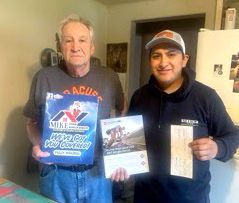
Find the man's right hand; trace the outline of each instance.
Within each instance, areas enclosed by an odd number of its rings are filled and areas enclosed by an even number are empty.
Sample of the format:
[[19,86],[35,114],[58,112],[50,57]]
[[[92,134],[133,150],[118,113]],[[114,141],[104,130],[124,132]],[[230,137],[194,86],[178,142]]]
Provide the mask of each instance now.
[[44,152],[40,149],[40,145],[35,145],[34,147],[33,145],[32,151],[32,155],[34,158],[35,159],[38,161],[40,161],[41,156],[42,157],[46,157],[50,156],[50,153],[48,152]]

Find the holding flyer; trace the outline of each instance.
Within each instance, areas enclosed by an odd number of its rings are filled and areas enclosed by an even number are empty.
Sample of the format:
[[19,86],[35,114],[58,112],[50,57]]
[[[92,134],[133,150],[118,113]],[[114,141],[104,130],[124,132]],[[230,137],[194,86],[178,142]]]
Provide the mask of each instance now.
[[103,150],[105,170],[105,175],[108,179],[113,172],[113,171],[120,167],[122,167],[126,169],[129,175],[147,172],[149,171],[147,154],[145,142],[145,138],[143,124],[142,116],[130,116],[128,117],[124,117],[107,119],[101,120],[101,126],[103,141]]
[[42,139],[41,144],[42,151],[46,151],[50,153],[50,156],[41,158],[41,161],[47,163],[78,164],[92,164],[94,157],[94,150],[96,129],[98,106],[98,98],[95,96],[71,95],[66,94],[62,95],[59,94],[47,93],[45,111],[44,118],[43,135]]

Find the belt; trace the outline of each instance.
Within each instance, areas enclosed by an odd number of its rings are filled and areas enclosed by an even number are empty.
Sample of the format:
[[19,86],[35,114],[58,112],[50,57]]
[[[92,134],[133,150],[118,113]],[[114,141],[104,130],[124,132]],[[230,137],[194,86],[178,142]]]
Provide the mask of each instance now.
[[88,170],[94,167],[96,165],[76,165],[66,166],[58,165],[57,168],[70,171],[75,172],[83,172]]

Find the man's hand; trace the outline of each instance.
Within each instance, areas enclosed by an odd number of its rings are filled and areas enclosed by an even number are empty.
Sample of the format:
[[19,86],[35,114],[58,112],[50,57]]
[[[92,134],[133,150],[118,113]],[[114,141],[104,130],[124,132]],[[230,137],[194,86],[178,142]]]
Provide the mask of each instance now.
[[130,177],[125,169],[120,167],[121,168],[116,169],[112,174],[110,178],[111,178],[112,181],[116,181],[116,182],[120,181],[124,181],[128,179],[130,178],[128,177]]
[[33,145],[32,151],[32,155],[34,158],[35,159],[38,161],[39,161],[41,157],[46,157],[50,156],[50,153],[41,151],[40,146],[41,145],[35,145],[34,147]]
[[28,137],[31,142],[33,146],[32,151],[32,156],[39,162],[41,157],[46,157],[50,156],[50,153],[41,151],[40,146],[40,130],[37,121],[31,118],[26,118],[26,126]]
[[202,161],[210,160],[216,157],[218,150],[218,148],[217,143],[210,138],[199,138],[201,139],[197,139],[190,143],[189,146],[192,150],[193,154],[197,157],[196,158]]

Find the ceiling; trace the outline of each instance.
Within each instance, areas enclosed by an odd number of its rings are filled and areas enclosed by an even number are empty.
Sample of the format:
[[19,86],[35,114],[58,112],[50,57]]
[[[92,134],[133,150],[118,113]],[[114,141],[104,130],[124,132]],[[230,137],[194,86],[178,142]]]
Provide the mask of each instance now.
[[130,3],[143,1],[147,2],[145,1],[153,1],[151,0],[95,0],[102,3],[106,5],[120,4],[123,3]]

